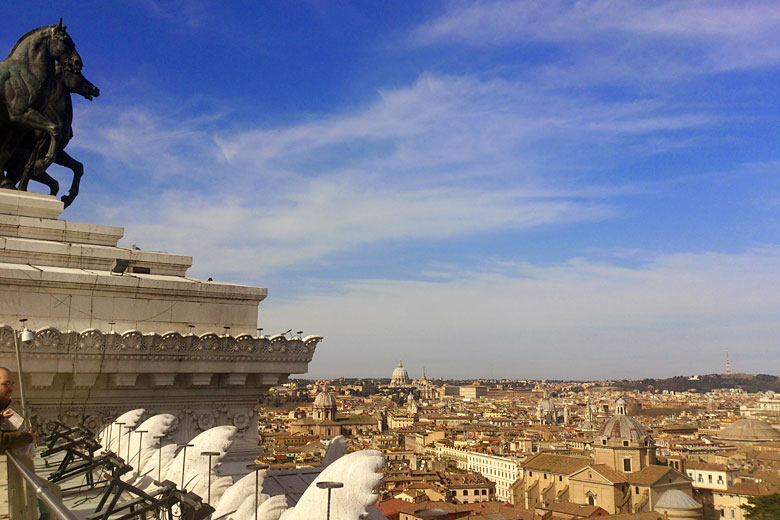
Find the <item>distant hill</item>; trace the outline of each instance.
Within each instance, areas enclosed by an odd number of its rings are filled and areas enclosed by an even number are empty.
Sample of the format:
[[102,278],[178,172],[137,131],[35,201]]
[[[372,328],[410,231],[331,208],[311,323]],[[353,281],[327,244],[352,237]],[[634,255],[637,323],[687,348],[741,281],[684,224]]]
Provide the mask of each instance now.
[[780,393],[780,377],[767,374],[716,374],[702,375],[695,379],[691,379],[686,376],[679,376],[663,379],[624,380],[615,382],[615,386],[619,388],[648,391],[657,390],[665,390],[678,392],[689,391],[704,393],[716,389],[724,389],[739,388],[747,392],[761,392],[772,391]]

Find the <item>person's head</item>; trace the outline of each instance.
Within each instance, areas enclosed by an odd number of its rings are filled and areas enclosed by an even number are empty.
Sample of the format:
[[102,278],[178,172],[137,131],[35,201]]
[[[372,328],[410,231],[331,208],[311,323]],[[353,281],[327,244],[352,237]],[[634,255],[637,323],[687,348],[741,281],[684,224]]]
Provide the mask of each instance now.
[[0,401],[10,402],[11,398],[15,385],[13,377],[13,373],[5,367],[0,367]]

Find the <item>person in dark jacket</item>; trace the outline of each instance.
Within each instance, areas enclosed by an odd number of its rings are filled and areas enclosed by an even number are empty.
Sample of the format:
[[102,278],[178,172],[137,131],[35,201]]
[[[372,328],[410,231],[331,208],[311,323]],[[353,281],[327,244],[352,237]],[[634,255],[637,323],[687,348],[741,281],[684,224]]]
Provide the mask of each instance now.
[[[13,373],[4,367],[0,367],[0,411],[1,418],[0,426],[7,426],[4,420],[13,415],[12,411],[8,409],[14,388]],[[33,442],[37,442],[37,433],[29,428],[28,430],[6,431],[0,431],[0,454],[7,449],[12,449],[24,447]]]

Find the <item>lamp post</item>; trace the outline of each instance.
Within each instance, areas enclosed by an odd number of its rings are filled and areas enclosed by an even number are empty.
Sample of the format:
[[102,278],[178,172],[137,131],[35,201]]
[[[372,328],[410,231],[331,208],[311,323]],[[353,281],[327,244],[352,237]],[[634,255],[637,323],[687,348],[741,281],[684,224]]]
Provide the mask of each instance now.
[[208,482],[207,501],[210,505],[211,486],[212,464],[212,457],[219,456],[222,452],[207,451],[201,452],[201,456],[209,456],[208,471]]
[[323,489],[327,489],[328,491],[327,512],[327,516],[326,520],[330,520],[331,494],[333,489],[343,488],[344,484],[342,482],[325,481],[316,483],[318,488]]
[[184,483],[186,463],[186,452],[188,447],[193,447],[195,444],[189,444],[186,443],[178,445],[183,448],[182,456],[183,460],[182,463],[182,467],[181,486],[180,487],[183,492],[184,488]]
[[131,433],[134,427],[129,425],[124,427],[127,429],[127,438],[128,436],[127,445],[127,457],[126,462],[129,466],[130,464],[130,455],[131,443],[132,433]]
[[259,519],[258,518],[258,506],[259,484],[259,470],[269,468],[269,464],[260,464],[256,463],[247,466],[247,469],[255,471],[255,499],[254,516],[255,520]]
[[153,437],[154,439],[159,441],[158,444],[158,477],[157,481],[159,485],[161,478],[161,459],[162,439],[163,439],[167,437],[167,435],[157,435]]
[[118,444],[117,448],[116,453],[117,456],[121,457],[121,444],[122,430],[126,423],[122,422],[117,422],[115,423],[119,426],[118,431],[119,429],[118,440]]
[[[19,343],[19,338],[14,330],[14,339],[15,353],[17,365],[17,375],[20,393],[20,398],[24,424],[26,427],[30,427],[30,421],[27,411],[24,390],[23,374],[21,357]],[[19,320],[22,328],[20,332],[21,340],[22,344],[27,344],[31,343],[35,335],[25,327],[26,317]]]
[[138,459],[137,465],[138,463],[137,471],[140,476],[141,468],[141,460],[142,442],[143,434],[148,433],[148,431],[144,430],[134,430],[136,431],[134,432],[139,434],[139,444],[137,457]]

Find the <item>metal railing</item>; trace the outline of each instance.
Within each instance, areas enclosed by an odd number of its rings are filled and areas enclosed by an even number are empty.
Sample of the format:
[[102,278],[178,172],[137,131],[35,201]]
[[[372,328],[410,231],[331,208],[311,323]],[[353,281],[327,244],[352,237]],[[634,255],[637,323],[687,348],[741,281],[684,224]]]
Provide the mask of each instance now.
[[[20,455],[9,449],[5,453],[7,459],[26,483],[40,500],[46,505],[56,518],[63,520],[78,520],[78,517],[73,514],[63,503],[61,499],[56,495],[48,483],[39,477],[27,464]],[[9,509],[13,512],[14,506],[12,503],[15,497],[9,497]],[[12,477],[9,471],[9,486]],[[21,482],[19,482],[17,489],[21,489]]]

